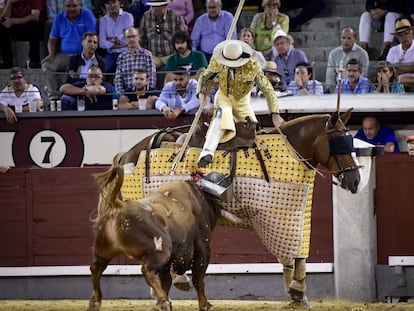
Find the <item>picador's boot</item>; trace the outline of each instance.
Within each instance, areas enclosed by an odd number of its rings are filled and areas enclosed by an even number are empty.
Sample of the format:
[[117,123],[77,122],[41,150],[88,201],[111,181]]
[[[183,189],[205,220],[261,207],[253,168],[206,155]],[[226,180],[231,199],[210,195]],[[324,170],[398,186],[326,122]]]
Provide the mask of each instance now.
[[224,130],[221,129],[222,111],[218,107],[216,115],[213,121],[211,122],[204,145],[199,157],[198,162],[199,167],[204,167],[211,163],[212,163],[214,157],[214,153],[220,141],[220,140],[224,133]]

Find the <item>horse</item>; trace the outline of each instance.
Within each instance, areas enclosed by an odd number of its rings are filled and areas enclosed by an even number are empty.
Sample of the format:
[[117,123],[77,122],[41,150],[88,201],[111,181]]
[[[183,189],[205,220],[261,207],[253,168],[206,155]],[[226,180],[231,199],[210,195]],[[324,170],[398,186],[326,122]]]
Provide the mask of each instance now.
[[[335,112],[331,114],[313,115],[306,116],[291,120],[281,125],[279,129],[281,134],[285,136],[288,142],[296,152],[299,159],[307,166],[309,170],[318,171],[317,166],[318,164],[327,169],[330,173],[336,177],[341,187],[348,190],[352,193],[356,193],[360,179],[359,171],[360,167],[353,153],[353,138],[348,132],[346,125],[351,115],[352,109],[350,109],[342,114]],[[284,262],[284,275],[286,291],[290,296],[292,303],[302,305],[308,307],[309,303],[306,296],[306,263],[305,258],[294,258],[288,263]],[[201,118],[190,140],[190,146],[195,146],[199,148],[203,145],[205,134],[208,128],[205,118]],[[145,148],[136,148],[136,146],[121,156],[119,163],[114,163],[115,166],[122,164],[127,165],[126,161],[122,160],[126,157],[133,161],[131,165],[136,165],[139,154]],[[264,134],[278,133],[279,131],[273,130]]]
[[[103,193],[94,223],[94,229],[95,237],[93,245],[94,258],[90,268],[92,274],[93,292],[89,302],[89,311],[98,311],[101,305],[102,297],[100,281],[103,272],[112,259],[122,254],[135,259],[141,264],[144,277],[156,299],[156,308],[161,311],[172,311],[172,305],[168,295],[172,282],[170,269],[180,274],[184,274],[189,269],[193,271],[192,282],[197,293],[200,311],[209,311],[212,307],[205,295],[204,277],[210,260],[210,248],[211,234],[216,224],[219,214],[217,199],[203,192],[195,183],[188,181],[173,181],[167,182],[144,198],[137,201],[120,201],[117,197],[121,186],[119,182],[109,191]],[[99,184],[108,182],[106,174],[96,174],[96,179]],[[122,176],[123,173],[114,169],[113,173]]]

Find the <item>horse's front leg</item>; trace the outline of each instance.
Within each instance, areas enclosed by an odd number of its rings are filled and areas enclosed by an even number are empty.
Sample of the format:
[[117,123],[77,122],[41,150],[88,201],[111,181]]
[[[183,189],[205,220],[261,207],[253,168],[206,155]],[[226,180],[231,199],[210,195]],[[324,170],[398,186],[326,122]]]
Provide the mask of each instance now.
[[293,279],[290,283],[288,288],[288,292],[290,296],[293,303],[298,304],[306,308],[310,308],[310,304],[306,296],[306,260],[303,258],[294,258],[294,264]]
[[106,268],[110,261],[110,259],[102,258],[104,257],[94,256],[94,260],[90,267],[93,289],[92,295],[89,301],[89,306],[88,311],[96,311],[100,310],[101,302],[102,298],[102,294],[100,286],[100,280],[103,272]]

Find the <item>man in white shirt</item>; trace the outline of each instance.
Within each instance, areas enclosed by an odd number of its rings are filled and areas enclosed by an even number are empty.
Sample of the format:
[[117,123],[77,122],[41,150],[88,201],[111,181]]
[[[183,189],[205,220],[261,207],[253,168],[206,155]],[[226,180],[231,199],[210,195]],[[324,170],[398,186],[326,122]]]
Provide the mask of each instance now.
[[399,82],[403,84],[408,87],[414,87],[414,28],[407,17],[402,17],[396,21],[396,29],[395,34],[398,39],[400,43],[396,46],[392,47],[388,53],[387,57],[387,61],[394,65],[394,67],[398,75]]
[[16,112],[29,111],[29,103],[34,102],[36,103],[36,109],[39,110],[43,107],[42,99],[38,88],[32,85],[27,83],[24,72],[20,67],[13,67],[10,72],[10,85],[6,87],[1,91],[0,96],[0,112],[5,112],[7,123],[12,123],[17,122]]

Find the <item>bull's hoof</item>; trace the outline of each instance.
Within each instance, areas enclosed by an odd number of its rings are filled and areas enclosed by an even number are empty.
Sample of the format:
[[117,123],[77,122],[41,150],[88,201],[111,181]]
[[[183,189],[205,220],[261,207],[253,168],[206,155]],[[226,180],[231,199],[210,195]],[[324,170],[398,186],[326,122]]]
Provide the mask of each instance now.
[[89,306],[87,310],[88,311],[99,311],[101,306],[101,302],[92,300],[89,301]]
[[212,305],[209,303],[206,304],[208,305],[204,307],[200,307],[199,311],[214,311],[214,309],[213,305]]
[[176,274],[173,278],[173,285],[178,289],[184,291],[190,291],[192,288],[190,280],[187,274],[180,275]]
[[164,300],[166,301],[158,302],[156,305],[157,310],[160,311],[172,311],[172,304],[170,300]]
[[213,159],[213,156],[209,154],[208,154],[204,156],[199,159],[198,164],[199,167],[205,167],[209,164],[212,163]]

